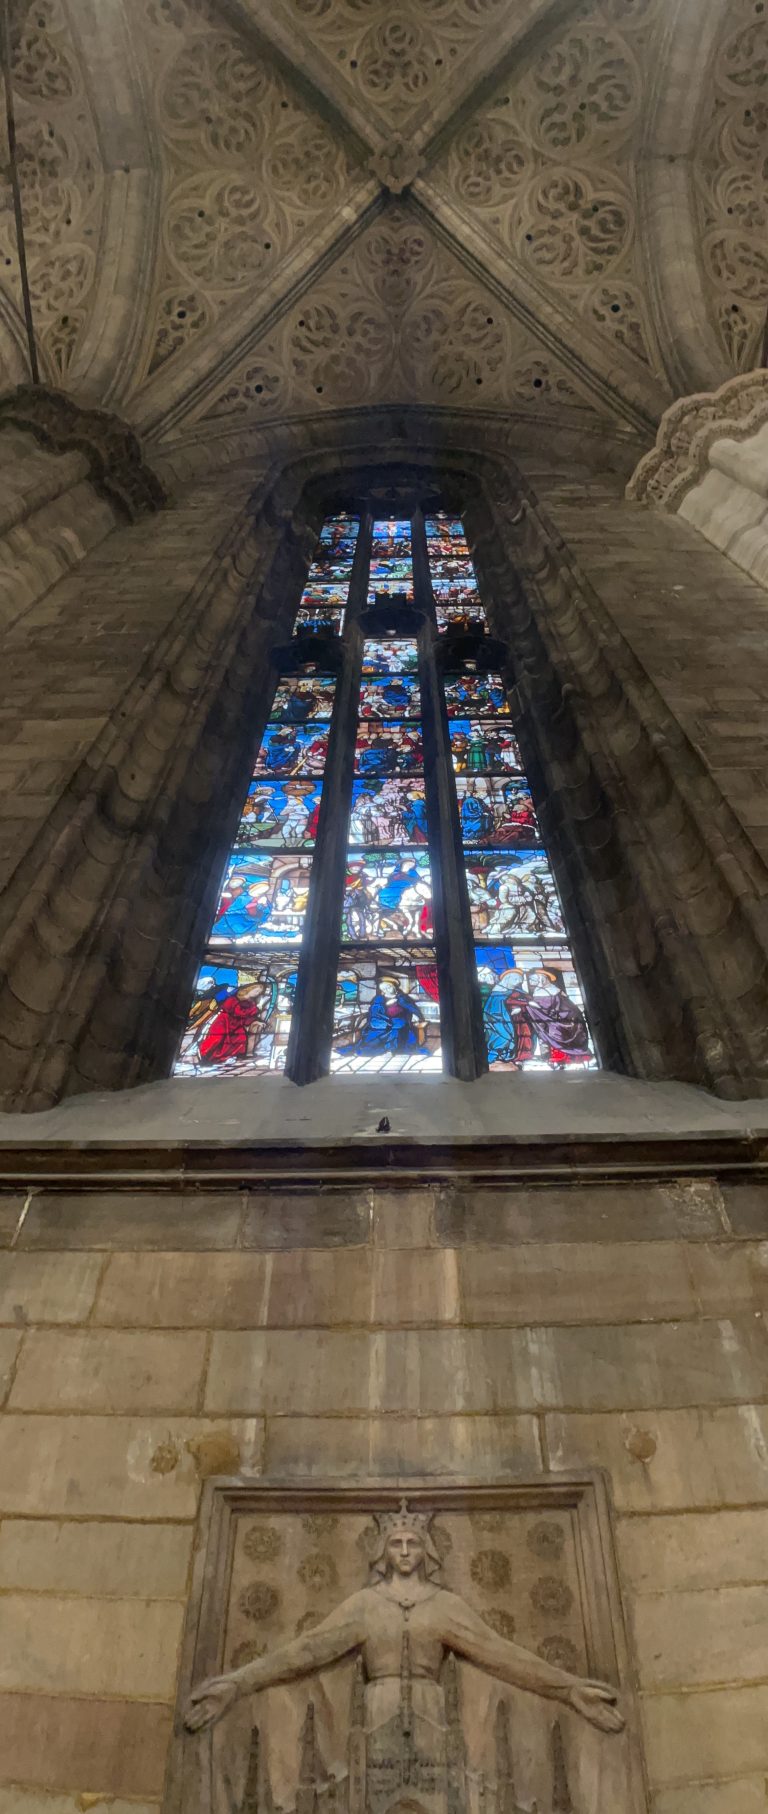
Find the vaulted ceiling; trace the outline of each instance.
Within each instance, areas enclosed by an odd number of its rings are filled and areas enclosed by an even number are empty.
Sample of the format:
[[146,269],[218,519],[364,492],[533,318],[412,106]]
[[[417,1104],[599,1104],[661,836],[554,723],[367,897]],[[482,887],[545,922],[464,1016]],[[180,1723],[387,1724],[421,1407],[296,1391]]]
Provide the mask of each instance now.
[[[155,443],[362,404],[413,403],[603,422],[646,436],[674,396],[715,385],[758,360],[768,302],[768,0],[301,0],[12,0],[13,72],[22,199],[36,336],[45,380],[124,415]],[[4,386],[27,374],[18,254],[9,186],[0,218],[0,356]]]

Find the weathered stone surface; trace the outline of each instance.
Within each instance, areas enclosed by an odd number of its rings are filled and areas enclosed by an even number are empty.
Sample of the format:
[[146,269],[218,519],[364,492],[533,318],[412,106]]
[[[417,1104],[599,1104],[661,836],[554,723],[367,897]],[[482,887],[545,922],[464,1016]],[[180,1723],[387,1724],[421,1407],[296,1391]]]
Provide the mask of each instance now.
[[651,1780],[657,1786],[705,1782],[710,1778],[745,1775],[768,1768],[768,1685],[754,1685],[681,1695],[662,1694],[646,1697],[643,1714],[648,1746],[648,1761]]
[[20,1413],[6,1418],[0,1425],[0,1515],[115,1517],[119,1519],[193,1519],[199,1496],[199,1471],[188,1445],[197,1438],[224,1430],[233,1436],[244,1467],[260,1464],[262,1430],[257,1421],[242,1429],[233,1424],[194,1419],[25,1415]]
[[763,1390],[768,1349],[761,1329],[746,1321],[577,1328],[485,1329],[364,1333],[284,1332],[221,1334],[214,1338],[204,1404],[209,1412],[321,1414],[364,1410],[436,1414],[569,1408],[619,1409],[670,1404],[713,1404],[756,1399]]
[[552,1467],[556,1468],[601,1465],[610,1471],[615,1501],[619,1510],[634,1511],[739,1506],[751,1502],[768,1503],[768,1408],[764,1405],[745,1404],[731,1407],[684,1410],[650,1410],[641,1414],[548,1416],[544,1422]]
[[763,1313],[768,1306],[768,1240],[758,1243],[743,1242],[691,1245],[688,1257],[693,1288],[704,1315],[733,1315],[750,1310]]
[[22,1339],[21,1335],[10,1330],[0,1330],[0,1406],[6,1401],[11,1380],[12,1372],[20,1347]]
[[653,1799],[653,1814],[764,1814],[766,1801],[765,1776],[732,1778],[725,1782],[698,1783],[681,1788],[663,1791]]
[[358,1481],[368,1477],[429,1475],[487,1480],[523,1477],[542,1468],[537,1422],[533,1417],[413,1418],[322,1418],[285,1416],[267,1420],[264,1477],[308,1479],[339,1478]]
[[645,1687],[670,1688],[682,1685],[714,1685],[764,1680],[768,1675],[768,1628],[765,1584],[641,1597],[635,1606],[633,1618],[641,1680]]
[[171,1414],[196,1410],[205,1360],[205,1336],[193,1334],[91,1330],[64,1332],[32,1330],[26,1339],[9,1401],[13,1410],[50,1410],[108,1412],[167,1411]]
[[378,1250],[361,1247],[339,1252],[306,1249],[270,1253],[236,1252],[225,1254],[115,1256],[108,1265],[95,1316],[97,1322],[171,1327],[198,1326],[221,1328],[400,1325],[457,1321],[459,1312],[457,1272],[454,1255],[436,1251]]
[[611,1241],[624,1242],[702,1238],[723,1232],[719,1188],[714,1181],[704,1180],[667,1184],[590,1185],[589,1189],[566,1187],[446,1188],[438,1197],[435,1215],[437,1239],[445,1245],[545,1242]]
[[245,1247],[265,1249],[285,1249],[295,1247],[337,1247],[363,1243],[368,1239],[371,1217],[370,1193],[338,1191],[271,1194],[247,1193],[242,1240]]
[[33,1254],[16,1251],[7,1256],[0,1267],[0,1322],[20,1327],[32,1322],[77,1323],[86,1321],[94,1303],[101,1266],[99,1257]]
[[170,1699],[174,1691],[183,1609],[170,1603],[90,1599],[10,1592],[0,1595],[0,1691],[18,1690],[109,1695],[120,1697]]
[[36,1784],[42,1789],[65,1790],[78,1783],[85,1784],[82,1794],[119,1795],[147,1799],[161,1796],[172,1717],[171,1708],[158,1704],[71,1696],[9,1693],[0,1695],[0,1782]]
[[178,1525],[48,1521],[44,1519],[14,1519],[5,1517],[0,1525],[0,1588],[137,1599],[181,1599],[185,1598],[192,1541],[191,1529]]
[[236,1245],[242,1212],[241,1193],[178,1193],[153,1191],[44,1192],[34,1198],[19,1242],[22,1248],[121,1250],[213,1250]]
[[619,1323],[627,1319],[655,1321],[694,1316],[697,1308],[683,1246],[672,1242],[642,1242],[621,1245],[571,1242],[462,1249],[459,1256],[461,1320],[471,1323],[529,1324],[540,1323]]
[[665,1516],[624,1518],[620,1521],[617,1536],[623,1571],[630,1587],[640,1595],[667,1594],[768,1581],[768,1508]]
[[724,1209],[728,1224],[736,1235],[750,1236],[760,1239],[768,1239],[768,1183],[742,1183],[734,1184],[724,1183],[722,1190]]
[[426,1248],[434,1245],[436,1239],[434,1222],[437,1193],[435,1189],[417,1189],[385,1190],[375,1187],[372,1192],[373,1225],[372,1238],[376,1246],[395,1248]]
[[19,1195],[12,1193],[0,1193],[0,1250],[9,1247],[17,1229],[20,1216],[23,1210],[25,1200],[24,1195]]
[[[9,1789],[0,1786],[0,1814],[83,1814],[82,1794],[56,1794],[14,1786]],[[129,1803],[122,1799],[109,1798],[108,1814],[159,1814],[159,1803],[138,1802],[132,1799]],[[96,1814],[100,1813],[96,1803]]]

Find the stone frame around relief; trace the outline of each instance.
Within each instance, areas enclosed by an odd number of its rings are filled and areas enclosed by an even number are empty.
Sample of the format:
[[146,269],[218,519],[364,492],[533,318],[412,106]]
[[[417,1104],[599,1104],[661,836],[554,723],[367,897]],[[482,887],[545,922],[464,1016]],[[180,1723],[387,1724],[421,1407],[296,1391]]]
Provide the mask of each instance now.
[[[641,1744],[639,1718],[619,1588],[606,1479],[600,1470],[549,1475],[497,1485],[462,1482],[383,1480],[359,1488],[332,1483],[280,1484],[225,1478],[210,1480],[204,1491],[193,1581],[188,1608],[170,1759],[162,1814],[216,1814],[223,1804],[235,1814],[250,1814],[252,1803],[219,1802],[214,1785],[214,1748],[211,1734],[191,1735],[184,1729],[183,1714],[192,1687],[223,1670],[238,1519],[266,1514],[275,1519],[351,1514],[366,1515],[396,1511],[405,1495],[410,1510],[446,1516],[453,1514],[566,1514],[570,1522],[588,1675],[618,1686],[627,1729],[619,1740],[598,1735],[599,1741],[623,1746],[622,1793],[581,1805],[567,1798],[556,1807],[567,1807],[572,1814],[647,1814],[649,1804]],[[554,1721],[558,1715],[558,1702],[545,1701]],[[547,1805],[538,1814],[551,1814]]]

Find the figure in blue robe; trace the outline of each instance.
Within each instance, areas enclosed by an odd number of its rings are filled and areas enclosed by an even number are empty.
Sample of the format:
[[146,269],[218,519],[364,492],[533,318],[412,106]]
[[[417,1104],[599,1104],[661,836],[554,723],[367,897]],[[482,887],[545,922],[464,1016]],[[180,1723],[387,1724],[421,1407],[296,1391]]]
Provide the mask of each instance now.
[[486,803],[475,795],[467,793],[462,799],[460,811],[460,815],[463,839],[468,843],[476,843],[491,835],[494,826],[493,815]]
[[365,1058],[387,1053],[400,1053],[418,1048],[421,1044],[415,1027],[425,1019],[416,1003],[393,981],[383,978],[371,1003],[362,1026],[352,1043],[339,1049],[343,1055],[355,1054]]
[[404,894],[422,879],[419,871],[414,864],[407,866],[399,862],[391,872],[378,895],[380,906],[388,910],[397,910]]
[[407,837],[414,842],[427,843],[428,836],[426,802],[424,798],[416,796],[407,798],[402,807],[402,818]]

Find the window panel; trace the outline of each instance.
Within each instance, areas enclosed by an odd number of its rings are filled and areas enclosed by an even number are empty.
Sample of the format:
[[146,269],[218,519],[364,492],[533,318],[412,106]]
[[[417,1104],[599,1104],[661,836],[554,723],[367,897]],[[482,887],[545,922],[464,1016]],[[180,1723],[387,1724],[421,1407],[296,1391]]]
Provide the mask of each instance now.
[[452,758],[456,775],[521,774],[522,768],[519,747],[511,729],[503,722],[462,718],[450,718],[449,727]]
[[284,679],[278,687],[269,720],[283,719],[288,724],[303,724],[316,720],[329,720],[332,715],[336,681],[334,676],[319,676],[306,673]]
[[[545,852],[500,674],[481,671],[473,659],[443,680],[454,774],[487,1053],[490,1068],[543,1072],[593,1068],[596,1062],[556,884]],[[461,522],[444,516],[427,520],[427,540],[439,630],[454,626],[485,628],[485,619]]]
[[415,676],[403,674],[389,674],[372,678],[364,677],[360,695],[360,710],[362,718],[381,719],[397,717],[420,717],[420,691],[418,681]]
[[380,641],[372,640],[366,641],[362,669],[363,675],[374,674],[402,674],[415,673],[417,669],[417,653],[415,641],[394,638]]
[[412,722],[400,723],[387,723],[364,721],[359,724],[355,755],[355,767],[358,775],[370,779],[384,778],[389,775],[419,773],[423,766],[423,749],[420,727]]
[[433,935],[430,866],[428,856],[408,851],[367,852],[363,854],[352,851],[348,857],[341,937],[348,940],[382,942],[430,939]]
[[316,840],[323,783],[308,778],[282,781],[252,780],[237,836],[237,846],[248,848],[311,848]]
[[596,1069],[596,1062],[573,958],[567,948],[477,945],[476,956],[490,1069],[532,1072]]
[[[184,1076],[247,1074],[283,1070],[297,988],[300,944],[304,928],[322,798],[322,783],[337,679],[307,664],[298,673],[281,678],[256,758],[233,849],[228,862],[175,1071]],[[359,529],[359,520],[346,515],[330,519],[321,532],[297,619],[296,633],[322,629],[340,634]]]
[[387,779],[378,783],[357,779],[353,783],[352,808],[350,823],[350,842],[359,846],[425,846],[428,839],[426,809],[425,783],[422,776],[414,776],[406,780]]
[[297,981],[297,957],[270,956],[251,960],[230,949],[207,954],[198,975],[191,1010],[175,1071],[180,1076],[240,1075],[259,1070],[283,1070]]
[[404,594],[409,598],[413,598],[413,578],[411,528],[410,519],[388,519],[376,521],[373,526],[369,581],[369,600],[372,605],[378,595]]
[[434,949],[416,952],[401,946],[379,953],[351,948],[342,949],[337,980],[331,1064],[332,1073],[383,1072],[440,1072],[442,1067],[437,967]]

